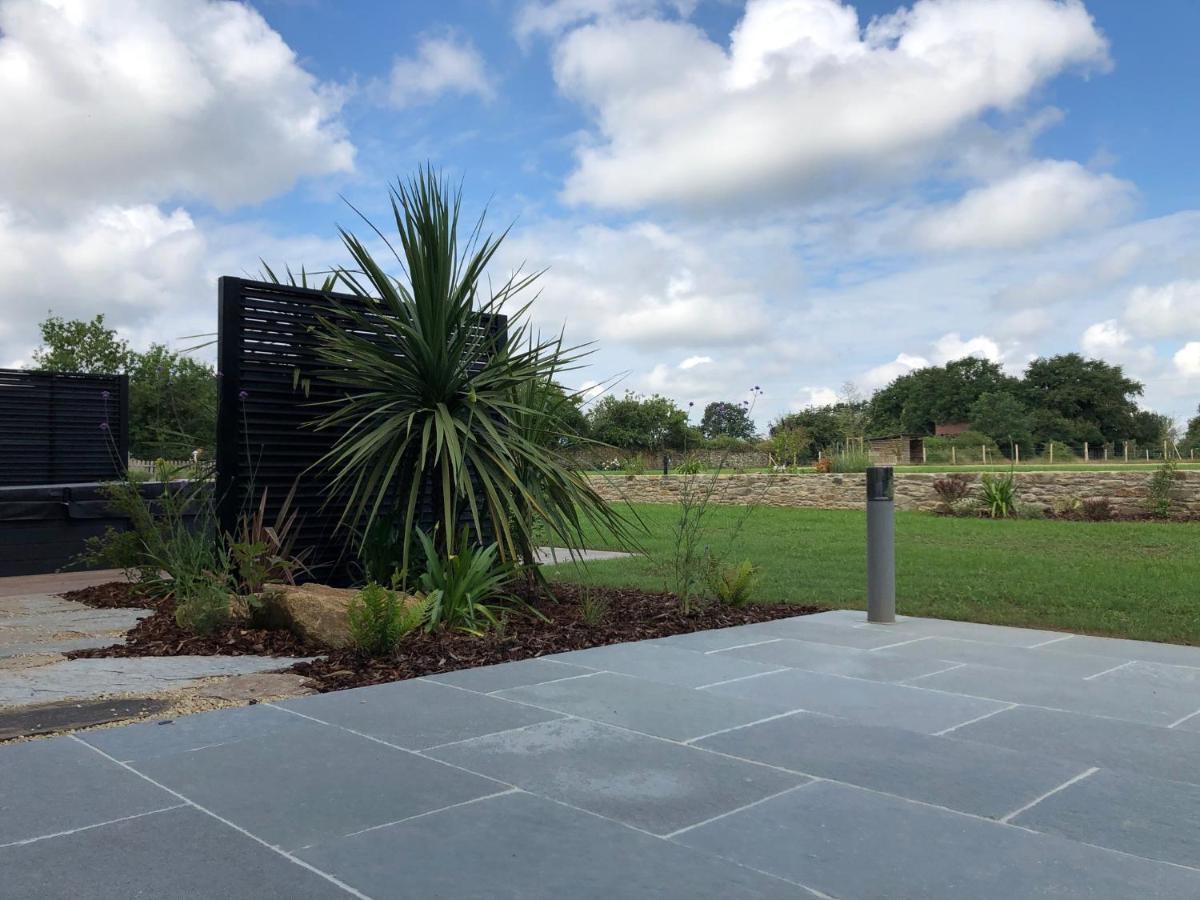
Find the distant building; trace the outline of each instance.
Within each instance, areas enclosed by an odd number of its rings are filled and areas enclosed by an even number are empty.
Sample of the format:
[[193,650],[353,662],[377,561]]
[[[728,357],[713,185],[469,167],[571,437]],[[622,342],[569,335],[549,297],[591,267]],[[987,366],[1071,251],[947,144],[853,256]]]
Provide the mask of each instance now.
[[970,424],[966,422],[953,422],[949,423],[940,423],[935,426],[935,435],[939,437],[952,437],[963,433],[970,430]]
[[898,434],[867,439],[871,464],[880,465],[904,465],[924,462],[923,437],[914,435]]

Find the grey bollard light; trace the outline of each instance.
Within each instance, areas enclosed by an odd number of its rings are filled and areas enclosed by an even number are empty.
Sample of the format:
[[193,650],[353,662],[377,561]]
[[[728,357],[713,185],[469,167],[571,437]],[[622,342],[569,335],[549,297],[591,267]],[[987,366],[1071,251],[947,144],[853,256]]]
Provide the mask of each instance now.
[[895,623],[894,487],[892,466],[871,466],[866,469],[867,509],[867,617],[868,623],[887,624]]

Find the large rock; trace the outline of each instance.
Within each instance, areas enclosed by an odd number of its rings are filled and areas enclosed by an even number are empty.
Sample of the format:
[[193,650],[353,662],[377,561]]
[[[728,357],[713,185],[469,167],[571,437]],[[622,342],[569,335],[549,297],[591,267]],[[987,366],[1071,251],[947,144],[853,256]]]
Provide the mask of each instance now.
[[336,649],[348,647],[352,642],[348,617],[348,607],[358,593],[357,589],[337,588],[313,583],[301,585],[270,585],[262,596],[265,616],[273,626],[287,628],[301,638],[322,643]]

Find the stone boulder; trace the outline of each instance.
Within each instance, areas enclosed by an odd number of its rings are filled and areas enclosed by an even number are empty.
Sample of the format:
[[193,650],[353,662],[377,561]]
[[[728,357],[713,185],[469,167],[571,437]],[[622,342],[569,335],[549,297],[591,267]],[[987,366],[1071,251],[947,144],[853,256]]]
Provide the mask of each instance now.
[[303,639],[319,642],[336,649],[348,647],[352,642],[348,616],[349,606],[358,593],[357,589],[331,587],[314,583],[299,585],[269,585],[262,595],[263,616],[274,627],[286,628]]

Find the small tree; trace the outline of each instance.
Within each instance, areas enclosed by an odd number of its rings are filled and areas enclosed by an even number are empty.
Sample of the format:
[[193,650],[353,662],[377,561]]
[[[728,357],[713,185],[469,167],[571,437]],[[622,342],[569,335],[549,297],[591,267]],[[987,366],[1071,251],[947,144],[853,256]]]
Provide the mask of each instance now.
[[788,426],[776,429],[770,439],[772,451],[776,458],[784,464],[791,465],[798,465],[801,459],[807,456],[812,441],[812,437],[808,430],[801,426]]
[[130,367],[134,356],[127,342],[117,337],[116,331],[104,325],[104,314],[98,314],[90,321],[70,320],[51,314],[40,324],[43,345],[33,352],[34,369],[44,371],[101,374],[116,374],[124,372]]
[[702,436],[710,439],[724,436],[744,440],[753,439],[756,430],[749,414],[747,404],[724,401],[713,401],[705,407],[700,426]]
[[1031,441],[1030,417],[1023,403],[1009,392],[990,392],[982,395],[972,406],[970,412],[970,420],[972,428],[997,440],[1002,447],[1013,442],[1019,443],[1027,443]]

